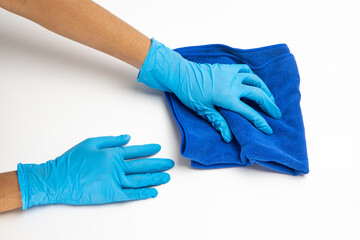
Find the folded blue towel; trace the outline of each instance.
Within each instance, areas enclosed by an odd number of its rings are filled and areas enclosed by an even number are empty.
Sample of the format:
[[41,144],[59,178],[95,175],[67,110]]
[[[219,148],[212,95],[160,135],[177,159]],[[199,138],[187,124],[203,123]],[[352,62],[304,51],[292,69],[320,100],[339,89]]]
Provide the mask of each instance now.
[[286,44],[282,44],[254,49],[242,50],[229,47],[224,45],[216,44],[181,48],[174,50],[190,61],[201,63],[246,64],[267,84],[273,94],[277,105],[282,112],[282,118],[278,120],[272,119],[264,113],[251,101],[245,101],[260,113],[267,121],[274,131],[273,135],[267,135],[258,130],[249,122],[239,115],[231,111],[219,108],[219,112],[225,117],[234,135],[232,142],[228,144],[222,140],[220,134],[215,131],[211,125],[181,103],[173,93],[165,93],[170,108],[182,134],[181,152],[184,157],[191,159],[192,167],[204,169],[251,165],[255,163],[280,172],[294,175],[305,174],[309,172],[304,128],[300,105],[300,95],[299,86],[300,80],[294,56],[290,52]]

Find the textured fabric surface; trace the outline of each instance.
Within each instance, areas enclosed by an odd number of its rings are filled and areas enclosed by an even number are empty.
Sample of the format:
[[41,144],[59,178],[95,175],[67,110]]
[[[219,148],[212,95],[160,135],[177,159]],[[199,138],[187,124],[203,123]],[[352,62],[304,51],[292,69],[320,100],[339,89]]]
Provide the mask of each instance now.
[[272,119],[264,113],[252,102],[245,99],[243,100],[258,111],[266,120],[274,131],[272,135],[267,135],[258,130],[249,122],[239,115],[231,111],[219,108],[220,113],[225,117],[235,138],[228,144],[222,140],[220,134],[213,129],[211,125],[181,103],[173,93],[165,93],[169,106],[181,132],[182,137],[181,146],[181,152],[183,156],[190,159],[192,167],[201,169],[243,166],[251,165],[255,163],[280,172],[294,175],[305,174],[309,172],[304,128],[300,105],[300,96],[299,86],[300,80],[295,59],[285,44],[275,45],[261,48],[244,50],[232,48],[224,45],[215,44],[209,45],[179,48],[174,50],[188,60],[200,63],[247,64],[268,86],[275,98],[276,103],[282,113],[282,118],[278,120]]

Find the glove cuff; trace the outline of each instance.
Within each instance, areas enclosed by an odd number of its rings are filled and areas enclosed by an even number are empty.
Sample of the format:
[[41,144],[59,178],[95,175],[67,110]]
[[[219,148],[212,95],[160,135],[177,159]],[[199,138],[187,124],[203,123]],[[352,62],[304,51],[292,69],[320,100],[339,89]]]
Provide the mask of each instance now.
[[169,92],[173,92],[174,85],[178,84],[177,75],[178,77],[179,66],[181,62],[182,57],[177,53],[168,48],[162,44],[158,42],[153,38],[151,39],[152,43],[150,49],[139,73],[137,81],[145,84],[150,87],[164,91]]
[[37,165],[38,164],[23,164],[19,163],[17,167],[17,171],[19,184],[22,198],[22,209],[26,209],[32,207],[30,206],[39,205],[50,204],[55,203],[56,197],[56,185],[53,184],[51,180],[51,174],[57,174],[52,171],[54,160]]
[[17,172],[18,180],[20,188],[22,199],[22,209],[25,210],[28,208],[28,185],[25,170],[23,167],[23,166],[20,162],[17,166]]

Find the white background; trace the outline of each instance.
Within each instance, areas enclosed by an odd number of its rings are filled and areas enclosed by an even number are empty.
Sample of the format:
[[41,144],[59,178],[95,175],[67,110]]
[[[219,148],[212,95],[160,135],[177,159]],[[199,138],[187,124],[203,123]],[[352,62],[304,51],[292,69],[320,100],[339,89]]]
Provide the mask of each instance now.
[[76,207],[63,205],[35,207],[25,211],[18,210],[0,215],[0,239],[236,239],[359,239],[360,205],[360,155],[359,151],[360,135],[359,96],[360,16],[357,1],[224,1],[159,1],[141,0],[123,1],[101,0],[97,2],[148,36],[153,37],[171,48],[212,43],[220,43],[244,49],[286,42],[296,58],[301,76],[302,107],[306,131],[310,168],[309,175],[295,177],[263,170],[257,167],[205,170],[191,170],[189,160],[180,157],[180,134],[161,92],[136,83],[137,70],[125,63],[54,34],[27,20],[0,9],[0,172],[15,170],[17,163],[40,163],[56,157],[87,137],[128,133],[132,135],[131,144],[156,143],[162,144],[162,151],[155,156],[173,158],[177,164],[170,172],[172,179],[168,184],[158,187],[159,195],[154,199],[109,205]]

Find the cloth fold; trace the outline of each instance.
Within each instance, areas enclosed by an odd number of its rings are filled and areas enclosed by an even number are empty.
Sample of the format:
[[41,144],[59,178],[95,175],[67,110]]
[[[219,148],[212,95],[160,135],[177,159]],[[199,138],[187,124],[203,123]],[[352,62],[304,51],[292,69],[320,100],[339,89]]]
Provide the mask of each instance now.
[[278,120],[270,118],[257,107],[253,102],[244,100],[262,115],[273,129],[274,133],[270,135],[266,135],[257,129],[249,122],[238,114],[228,110],[220,108],[217,109],[224,117],[228,123],[234,136],[232,142],[226,143],[222,140],[220,134],[207,122],[185,106],[180,101],[174,94],[166,92],[165,95],[173,115],[179,127],[182,136],[181,145],[181,154],[186,158],[190,159],[192,167],[204,169],[243,166],[258,164],[273,170],[293,175],[305,174],[309,172],[305,135],[300,103],[301,96],[299,89],[300,79],[295,59],[286,44],[282,44],[248,50],[237,49],[218,44],[179,48],[174,50],[188,60],[199,63],[247,64],[267,85],[274,96],[277,105],[282,113],[282,118]]

